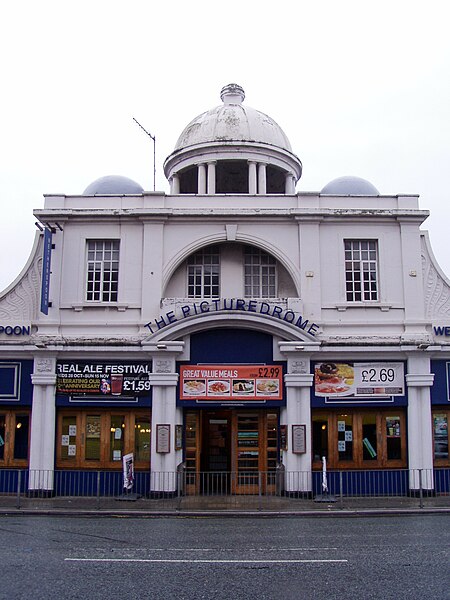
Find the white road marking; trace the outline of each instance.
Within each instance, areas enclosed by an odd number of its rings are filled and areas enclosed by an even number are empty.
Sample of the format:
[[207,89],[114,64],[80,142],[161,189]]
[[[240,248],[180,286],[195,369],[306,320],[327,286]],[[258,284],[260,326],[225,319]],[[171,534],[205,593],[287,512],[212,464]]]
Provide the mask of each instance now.
[[150,559],[128,558],[65,558],[64,560],[68,562],[112,562],[116,563],[120,562],[127,563],[131,562],[134,563],[195,563],[218,564],[253,564],[257,563],[272,564],[301,563],[348,563],[347,559],[262,559],[258,560],[222,559],[212,559],[208,560],[196,559]]

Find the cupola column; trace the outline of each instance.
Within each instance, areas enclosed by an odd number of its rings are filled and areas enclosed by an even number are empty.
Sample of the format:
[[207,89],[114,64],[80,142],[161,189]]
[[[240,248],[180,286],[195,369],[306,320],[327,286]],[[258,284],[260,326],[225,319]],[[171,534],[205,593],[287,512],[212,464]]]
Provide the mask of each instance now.
[[207,195],[214,195],[216,192],[216,161],[211,161],[207,163],[208,170],[207,168]]
[[204,163],[202,163],[198,165],[198,194],[206,194],[206,167]]
[[177,173],[173,173],[170,180],[171,194],[175,195],[180,193],[180,184],[179,177]]
[[247,161],[249,166],[248,171],[248,187],[250,195],[255,195],[257,192],[257,162],[250,160]]
[[293,174],[289,172],[286,176],[285,185],[285,193],[288,194],[294,194],[295,192],[295,179]]
[[258,194],[263,195],[265,195],[267,192],[266,165],[266,163],[258,163]]

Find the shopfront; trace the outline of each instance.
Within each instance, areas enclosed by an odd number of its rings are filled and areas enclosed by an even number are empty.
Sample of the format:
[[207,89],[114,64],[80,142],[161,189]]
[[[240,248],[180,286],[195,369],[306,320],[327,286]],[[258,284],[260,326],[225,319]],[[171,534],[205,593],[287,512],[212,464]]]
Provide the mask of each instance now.
[[33,368],[33,360],[0,361],[0,468],[23,468],[28,466],[32,394],[31,375]]
[[450,362],[435,360],[430,364],[435,375],[434,384],[431,390],[432,414],[433,451],[434,465],[438,467],[450,467],[448,426],[450,419]]
[[107,362],[64,360],[56,363],[56,404],[57,408],[56,445],[56,469],[74,469],[121,470],[123,456],[133,452],[135,469],[149,471],[151,451],[151,390],[149,378],[151,364],[144,362]]
[[407,467],[407,400],[405,382],[405,366],[403,362],[376,362],[329,361],[316,362],[314,366],[315,378],[312,402],[313,469],[322,469],[322,458],[326,458],[328,468],[342,470],[352,469],[363,470],[402,468]]

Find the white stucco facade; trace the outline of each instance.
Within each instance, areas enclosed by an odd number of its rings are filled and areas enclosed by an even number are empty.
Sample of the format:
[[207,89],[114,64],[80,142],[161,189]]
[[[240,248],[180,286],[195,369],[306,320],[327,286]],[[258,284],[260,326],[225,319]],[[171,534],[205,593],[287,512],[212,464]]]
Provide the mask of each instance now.
[[[186,459],[186,443],[176,439],[178,425],[185,432],[187,411],[206,432],[205,404],[183,404],[180,395],[180,364],[191,364],[191,337],[203,332],[217,332],[217,345],[223,330],[238,332],[236,339],[245,340],[246,332],[261,332],[272,338],[272,362],[283,365],[283,394],[278,406],[246,403],[217,400],[207,406],[219,412],[231,411],[236,429],[230,432],[230,471],[236,468],[239,451],[234,441],[240,416],[254,410],[261,420],[274,412],[280,429],[286,425],[287,443],[277,442],[277,462],[286,469],[286,491],[311,491],[314,466],[314,418],[329,428],[345,421],[339,415],[347,410],[354,417],[346,440],[338,441],[338,429],[326,442],[336,458],[335,469],[372,468],[367,456],[355,457],[371,418],[375,419],[378,455],[392,443],[385,439],[386,419],[399,418],[404,454],[393,459],[392,467],[411,469],[411,489],[417,489],[417,470],[426,470],[423,485],[432,489],[434,462],[432,402],[446,415],[449,397],[431,399],[435,373],[431,361],[450,361],[450,300],[450,282],[436,264],[426,232],[421,228],[428,215],[414,195],[386,195],[352,177],[348,188],[326,186],[325,193],[295,191],[303,167],[277,123],[253,109],[245,109],[240,86],[227,86],[222,93],[223,104],[193,120],[181,135],[164,168],[171,185],[171,193],[141,191],[127,180],[126,192],[104,193],[73,195],[45,195],[44,208],[33,212],[41,227],[53,230],[48,315],[40,312],[43,233],[39,233],[29,262],[15,282],[0,294],[0,361],[33,361],[32,396],[24,401],[31,415],[28,467],[32,470],[47,471],[64,468],[60,449],[64,419],[90,409],[114,411],[113,405],[87,404],[57,392],[57,363],[141,362],[151,364],[151,398],[145,405],[151,413],[151,447],[149,467],[154,474],[151,491],[175,491],[176,479],[171,476]],[[366,398],[325,398],[314,394],[315,366],[322,364],[404,364],[404,393],[399,404],[394,396],[382,395],[377,406]],[[96,300],[88,295],[88,243],[92,241],[118,241],[117,298]],[[373,242],[376,253],[376,299],[349,299],[349,269],[345,243]],[[213,248],[218,257],[217,290],[204,295],[190,284],[195,269],[189,266],[194,255]],[[250,249],[271,260],[273,292],[261,296],[248,294],[249,271],[244,258]],[[301,452],[294,448],[290,429],[299,423],[305,426],[306,445]],[[170,445],[161,453],[155,433],[160,424],[169,425]],[[198,433],[197,464],[200,469],[209,443]],[[344,451],[329,446],[353,443],[353,458],[344,460]],[[221,364],[252,363],[245,352],[239,361],[221,356]],[[73,451],[80,453],[80,432],[74,429]],[[206,287],[205,264],[200,264],[200,278]],[[3,405],[6,411],[18,411],[11,400]],[[123,414],[133,409],[128,399],[121,407]],[[30,487],[43,486],[39,479],[30,478]],[[378,463],[376,468],[390,468],[388,463]],[[270,470],[266,463],[260,462],[260,470]],[[268,445],[261,440],[260,456]]]

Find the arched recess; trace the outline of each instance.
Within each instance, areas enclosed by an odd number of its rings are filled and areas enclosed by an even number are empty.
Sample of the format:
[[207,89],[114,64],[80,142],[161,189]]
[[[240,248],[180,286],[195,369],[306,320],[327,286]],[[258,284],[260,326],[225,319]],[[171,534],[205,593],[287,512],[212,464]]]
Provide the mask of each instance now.
[[[162,280],[162,296],[165,297],[167,288],[172,277],[181,264],[192,254],[201,249],[214,244],[229,242],[225,228],[224,231],[194,240],[179,251],[167,264],[164,270]],[[296,290],[296,297],[300,298],[300,272],[298,268],[286,254],[280,251],[279,247],[258,236],[250,235],[246,233],[242,234],[238,232],[233,243],[249,245],[260,249],[272,255],[286,270],[291,278]]]

